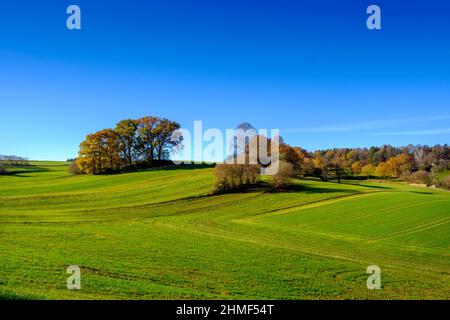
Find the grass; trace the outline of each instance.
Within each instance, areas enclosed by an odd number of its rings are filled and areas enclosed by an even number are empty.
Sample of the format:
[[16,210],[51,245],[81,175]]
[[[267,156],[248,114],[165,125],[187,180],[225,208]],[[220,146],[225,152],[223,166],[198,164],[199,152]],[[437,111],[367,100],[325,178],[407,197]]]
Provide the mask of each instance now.
[[[73,176],[67,173],[67,163],[33,162],[31,166],[19,168],[14,174],[0,177],[0,299],[450,299],[450,193],[395,184],[360,181],[340,184],[298,179],[288,192],[274,193],[263,189],[231,194],[209,196],[213,182],[212,169],[155,170],[105,176]],[[379,264],[382,274],[382,290],[368,290],[366,286],[366,267]],[[75,264],[81,267],[81,290],[67,290],[66,285],[66,267]]]

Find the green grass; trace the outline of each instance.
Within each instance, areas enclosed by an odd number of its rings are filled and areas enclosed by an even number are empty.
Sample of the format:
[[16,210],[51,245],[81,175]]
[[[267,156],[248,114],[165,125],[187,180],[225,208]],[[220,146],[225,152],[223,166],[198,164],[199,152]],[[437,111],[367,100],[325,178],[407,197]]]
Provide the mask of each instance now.
[[[311,180],[297,180],[290,192],[276,193],[261,189],[240,193],[210,196],[213,180],[212,169],[156,170],[105,176],[72,176],[67,173],[68,163],[33,162],[31,166],[18,168],[15,175],[0,176],[0,299],[302,299],[450,299],[450,192],[411,187],[400,184],[369,182],[328,183]],[[366,289],[366,268],[373,264],[380,266],[382,274],[382,290]],[[66,285],[68,265],[80,265],[82,290],[67,290]]]

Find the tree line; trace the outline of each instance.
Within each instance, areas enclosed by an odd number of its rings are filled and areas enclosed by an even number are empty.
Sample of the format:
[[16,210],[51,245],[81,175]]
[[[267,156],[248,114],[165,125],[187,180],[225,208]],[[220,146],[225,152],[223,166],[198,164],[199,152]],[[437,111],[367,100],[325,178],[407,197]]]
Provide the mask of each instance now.
[[0,174],[4,174],[7,173],[7,168],[10,166],[24,166],[29,164],[29,163],[28,159],[23,157],[12,155],[0,155]]
[[[317,177],[324,181],[334,179],[340,183],[343,178],[379,178],[383,179],[398,178],[411,183],[429,185],[450,189],[450,177],[439,179],[440,173],[450,169],[450,147],[446,145],[425,146],[421,145],[409,145],[405,147],[394,147],[390,145],[384,145],[380,147],[360,148],[342,148],[318,150],[311,152],[299,147],[294,147],[286,143],[280,137],[278,172],[269,180],[275,189],[283,189],[288,188],[292,177]],[[220,165],[216,167],[216,192],[226,192],[257,184],[259,180],[259,170],[260,164],[256,165],[246,164]],[[256,135],[252,139],[266,139],[269,146],[270,139]],[[244,129],[252,129],[251,125],[245,123]],[[239,152],[248,152],[248,147]]]
[[384,179],[391,178],[399,178],[412,183],[416,183],[439,186],[441,182],[439,178],[439,172],[450,170],[450,147],[446,145],[425,146],[421,145],[411,145],[404,147],[394,147],[390,145],[384,145],[380,147],[360,148],[343,148],[320,150],[309,152],[299,147],[292,147],[286,144],[282,146],[285,150],[281,152],[287,156],[289,161],[298,167],[297,174],[301,176],[315,176],[325,180],[336,178],[339,183],[344,176],[361,177],[376,177]]
[[95,174],[110,173],[134,167],[149,167],[157,165],[168,159],[172,150],[180,145],[182,141],[182,136],[177,136],[174,134],[180,127],[179,123],[168,119],[151,116],[146,116],[138,119],[126,119],[118,122],[114,129],[104,129],[87,135],[85,139],[80,145],[79,153],[77,159],[72,163],[70,171],[75,174]]

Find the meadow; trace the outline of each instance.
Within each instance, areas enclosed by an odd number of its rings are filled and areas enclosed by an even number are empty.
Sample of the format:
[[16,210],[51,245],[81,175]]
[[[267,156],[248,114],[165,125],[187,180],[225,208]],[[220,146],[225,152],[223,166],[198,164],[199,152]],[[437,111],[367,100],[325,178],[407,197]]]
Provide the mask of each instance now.
[[[450,299],[450,193],[439,189],[413,187],[397,182],[345,181],[341,184],[310,179],[295,180],[287,192],[275,192],[263,186],[238,193],[211,195],[214,179],[212,169],[150,170],[112,175],[74,176],[68,173],[68,164],[64,162],[32,162],[30,166],[17,168],[15,173],[0,177],[0,299]],[[368,265],[378,265],[381,269],[382,289],[369,291],[366,286]],[[66,267],[77,264],[81,270],[81,290],[68,290]]]

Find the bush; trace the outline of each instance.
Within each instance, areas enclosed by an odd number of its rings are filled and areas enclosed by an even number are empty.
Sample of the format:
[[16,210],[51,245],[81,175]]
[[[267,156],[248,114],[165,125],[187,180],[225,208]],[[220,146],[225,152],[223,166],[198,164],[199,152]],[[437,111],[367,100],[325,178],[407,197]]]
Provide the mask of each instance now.
[[221,164],[216,166],[214,171],[216,179],[215,192],[227,192],[243,188],[243,187],[256,184],[259,180],[260,170],[260,165],[236,164]]
[[77,175],[81,175],[82,173],[82,172],[78,165],[76,160],[75,160],[73,161],[72,161],[69,167],[69,172],[72,174]]
[[427,171],[423,170],[419,170],[419,171],[412,173],[410,179],[410,183],[422,184],[429,185],[431,181],[430,175]]
[[0,174],[4,174],[6,171],[4,164],[0,161]]
[[295,175],[295,169],[293,165],[291,163],[281,160],[279,163],[279,167],[277,172],[276,174],[272,176],[272,184],[275,189],[284,189],[288,187],[289,186],[290,178],[294,177]]
[[450,190],[450,176],[449,176],[445,178],[441,181],[440,185],[441,187],[446,189],[449,190]]
[[412,175],[410,171],[406,171],[404,172],[400,175],[400,179],[409,183],[411,180],[411,175]]

